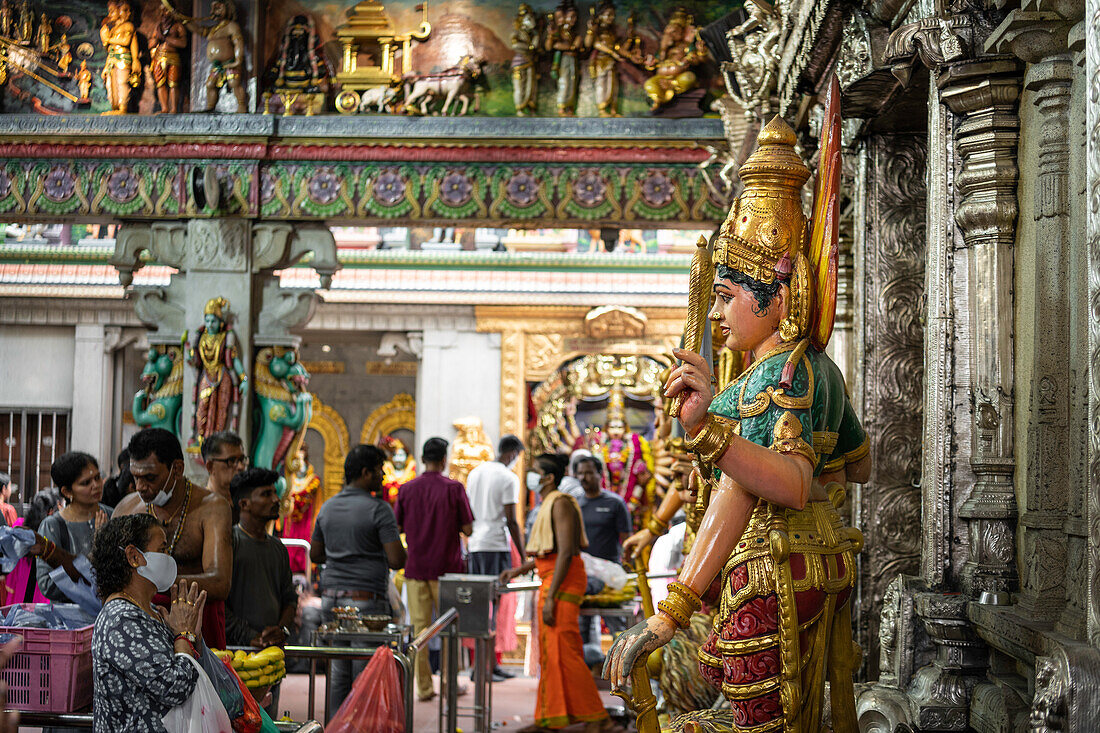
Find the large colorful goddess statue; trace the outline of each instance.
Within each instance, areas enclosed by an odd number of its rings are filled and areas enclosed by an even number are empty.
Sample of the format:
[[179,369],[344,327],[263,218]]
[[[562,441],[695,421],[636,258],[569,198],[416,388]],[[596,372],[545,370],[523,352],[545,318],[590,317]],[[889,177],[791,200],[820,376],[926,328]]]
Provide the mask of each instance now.
[[198,373],[193,395],[194,407],[190,445],[201,447],[202,441],[215,432],[238,429],[242,390],[247,380],[235,333],[228,327],[229,301],[221,296],[208,300],[204,309],[204,325],[200,327],[190,350],[189,361]]
[[[665,389],[686,432],[688,447],[705,465],[709,497],[690,552],[658,612],[617,639],[604,669],[617,691],[631,678],[638,698],[639,663],[670,640],[677,628],[686,628],[705,602],[716,608],[711,633],[698,654],[702,674],[730,700],[730,710],[688,712],[671,720],[669,731],[820,732],[826,679],[829,683],[833,730],[857,731],[851,674],[860,654],[851,637],[850,596],[862,535],[844,525],[834,506],[842,500],[845,481],[865,482],[870,470],[867,439],[847,397],[842,373],[824,352],[835,316],[840,123],[839,90],[834,80],[827,98],[815,203],[810,223],[803,214],[800,191],[811,174],[795,151],[794,131],[778,116],[761,130],[757,149],[739,171],[744,188],[716,237],[712,268],[704,255],[693,266],[689,311],[698,316],[697,329],[702,331],[709,299],[703,286],[712,285],[716,300],[709,316],[720,328],[730,349],[752,352],[753,364],[719,394],[712,394],[712,368],[694,350],[676,350],[683,363],[672,372]],[[652,717],[645,726],[638,730],[656,730]]]
[[641,526],[646,510],[651,506],[655,489],[654,474],[654,460],[647,440],[630,429],[626,414],[623,386],[617,380],[610,389],[604,429],[589,428],[573,448],[585,448],[601,459],[603,466],[603,488],[620,496],[630,509],[636,527]]
[[[283,522],[282,537],[307,541],[311,539],[316,509],[317,493],[321,485],[321,480],[309,458],[308,446],[303,442],[299,447],[296,456],[288,467],[290,471],[289,488],[286,502],[287,506]],[[308,562],[308,557],[304,549],[296,547],[288,547],[291,570],[295,573],[305,573]]]
[[415,459],[409,455],[407,448],[401,440],[392,436],[383,436],[379,441],[379,446],[386,454],[387,458],[383,464],[383,484],[386,499],[391,505],[395,504],[400,487],[417,476]]

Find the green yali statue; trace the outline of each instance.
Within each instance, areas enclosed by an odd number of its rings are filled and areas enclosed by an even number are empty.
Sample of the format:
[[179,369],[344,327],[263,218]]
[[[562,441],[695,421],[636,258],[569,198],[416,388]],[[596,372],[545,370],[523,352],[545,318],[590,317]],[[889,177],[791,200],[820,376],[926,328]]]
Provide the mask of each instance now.
[[[286,459],[296,455],[312,415],[312,396],[307,390],[310,375],[299,361],[297,350],[289,347],[269,346],[258,350],[255,364],[254,379],[256,396],[253,465],[273,470],[281,475],[287,473]],[[278,488],[281,497],[285,492],[285,480]]]
[[183,398],[183,375],[184,361],[182,347],[173,345],[152,345],[147,354],[147,360],[141,375],[142,388],[133,396],[132,412],[135,423],[143,428],[149,427],[164,428],[179,437],[179,416]]

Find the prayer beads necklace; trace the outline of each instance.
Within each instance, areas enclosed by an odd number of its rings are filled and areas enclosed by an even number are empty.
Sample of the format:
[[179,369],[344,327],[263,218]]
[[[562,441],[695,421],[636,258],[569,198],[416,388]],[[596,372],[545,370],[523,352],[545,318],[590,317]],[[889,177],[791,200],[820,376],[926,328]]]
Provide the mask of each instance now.
[[[193,486],[189,480],[184,479],[187,487],[185,498],[183,504],[177,510],[177,512],[182,511],[171,540],[167,545],[166,550],[166,554],[173,555],[176,544],[181,536],[188,512]],[[147,507],[147,512],[157,519],[151,503]],[[164,524],[165,528],[175,515],[175,511]]]

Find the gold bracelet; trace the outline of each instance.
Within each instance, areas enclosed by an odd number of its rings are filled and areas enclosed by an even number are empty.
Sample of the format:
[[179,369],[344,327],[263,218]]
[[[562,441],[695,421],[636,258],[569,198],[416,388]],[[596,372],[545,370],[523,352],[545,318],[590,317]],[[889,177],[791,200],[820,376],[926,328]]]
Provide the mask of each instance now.
[[657,609],[670,617],[678,628],[685,629],[690,625],[690,618],[680,608],[669,602],[669,598],[661,601],[657,605]]
[[646,528],[655,536],[662,536],[667,533],[669,526],[668,522],[666,522],[657,517],[656,512],[650,514],[649,518],[646,522]]
[[729,422],[713,414],[708,414],[703,426],[697,436],[688,442],[688,448],[708,462],[714,464],[728,448],[735,434]]
[[680,628],[687,628],[690,624],[690,619],[695,612],[701,610],[702,602],[699,596],[687,586],[679,582],[674,582],[668,585],[669,596],[658,604],[658,609],[670,616]]
[[668,585],[668,591],[670,595],[674,595],[685,602],[693,613],[702,609],[702,601],[699,595],[694,592],[691,588],[678,581],[674,581]]

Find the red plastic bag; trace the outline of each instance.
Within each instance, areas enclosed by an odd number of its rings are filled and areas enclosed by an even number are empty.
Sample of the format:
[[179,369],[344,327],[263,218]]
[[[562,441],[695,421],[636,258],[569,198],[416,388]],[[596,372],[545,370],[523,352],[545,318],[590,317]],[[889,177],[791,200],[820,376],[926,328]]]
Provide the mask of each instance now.
[[236,733],[260,733],[263,722],[259,705],[247,687],[233,668],[230,661],[226,659],[221,660],[235,680],[243,696],[244,702],[244,713],[231,721],[233,729]]
[[354,683],[349,695],[325,729],[327,733],[405,733],[405,726],[403,692],[396,662],[390,647],[381,647],[375,653]]

